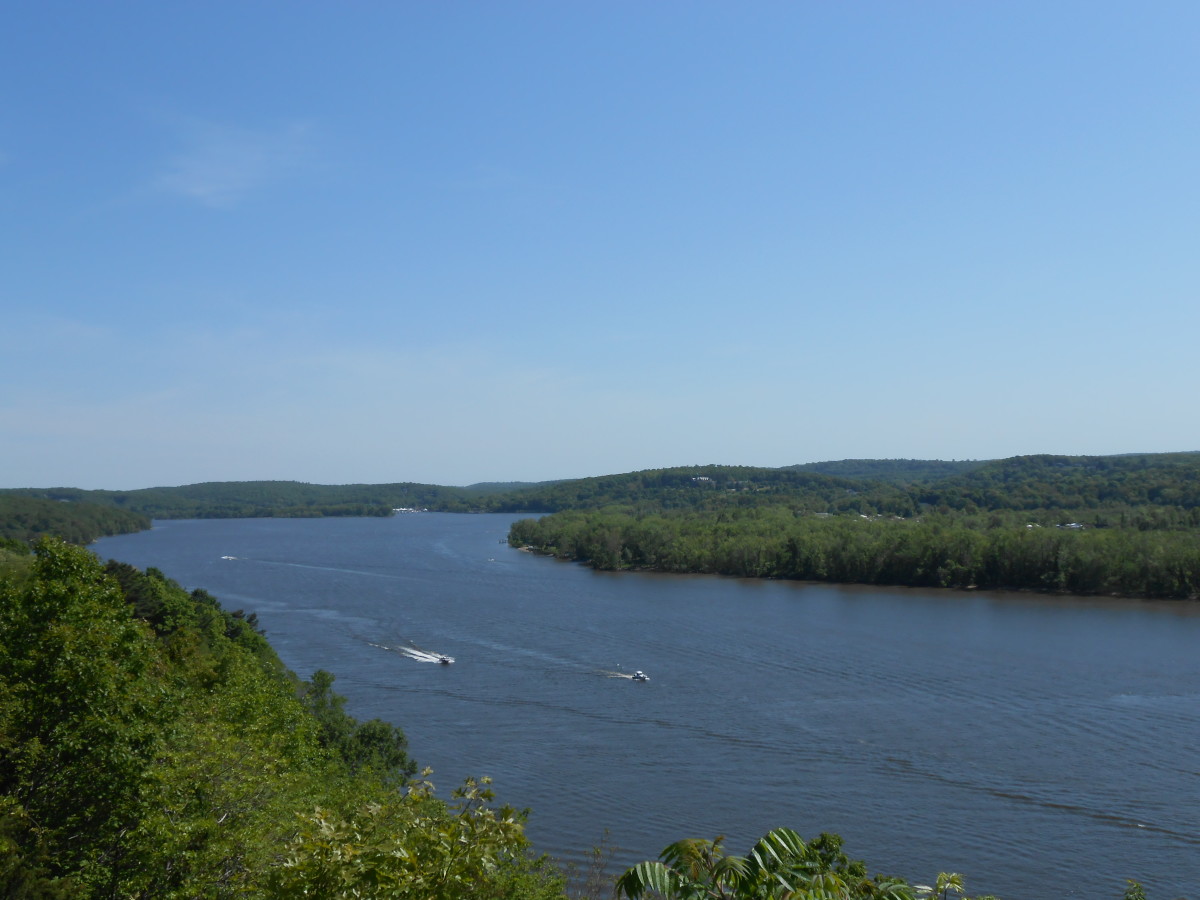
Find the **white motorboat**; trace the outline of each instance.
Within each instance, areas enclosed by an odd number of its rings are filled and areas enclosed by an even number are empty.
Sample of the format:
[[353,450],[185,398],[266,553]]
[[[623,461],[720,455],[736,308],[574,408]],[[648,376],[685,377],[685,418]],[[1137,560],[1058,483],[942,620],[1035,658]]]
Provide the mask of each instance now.
[[645,673],[640,670],[638,670],[631,676],[633,681],[648,682],[649,678]]

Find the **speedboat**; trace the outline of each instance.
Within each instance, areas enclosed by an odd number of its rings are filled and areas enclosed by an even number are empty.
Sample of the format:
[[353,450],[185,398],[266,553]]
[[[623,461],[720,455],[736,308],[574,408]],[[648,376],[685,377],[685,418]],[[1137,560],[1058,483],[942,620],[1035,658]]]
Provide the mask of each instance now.
[[648,682],[649,678],[645,673],[640,670],[638,670],[631,676],[633,681]]
[[452,658],[445,655],[439,655],[437,662],[443,665],[447,665],[453,662]]

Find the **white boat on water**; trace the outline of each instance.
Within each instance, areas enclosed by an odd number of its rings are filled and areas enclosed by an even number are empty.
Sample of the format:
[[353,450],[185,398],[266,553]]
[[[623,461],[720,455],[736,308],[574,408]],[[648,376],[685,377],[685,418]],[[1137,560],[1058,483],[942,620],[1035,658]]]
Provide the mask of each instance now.
[[448,665],[452,663],[453,659],[445,655],[439,655],[437,662],[443,665]]
[[645,673],[640,670],[638,670],[631,676],[633,681],[648,682],[649,678]]

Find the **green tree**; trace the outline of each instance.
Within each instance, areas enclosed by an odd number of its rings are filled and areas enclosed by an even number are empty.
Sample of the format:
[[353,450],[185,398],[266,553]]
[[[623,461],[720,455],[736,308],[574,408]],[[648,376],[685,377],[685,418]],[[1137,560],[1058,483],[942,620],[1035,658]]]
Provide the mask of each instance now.
[[51,857],[28,816],[11,797],[0,797],[0,895],[11,900],[68,900],[81,895],[82,891],[68,878],[55,877],[51,872]]
[[562,877],[526,856],[528,846],[523,829],[525,815],[509,807],[493,808],[489,779],[469,780],[454,792],[455,801],[449,809],[435,799],[426,769],[421,780],[409,785],[404,795],[392,802],[368,805],[342,817],[320,809],[301,817],[299,832],[286,848],[284,861],[271,872],[265,895],[272,900],[298,900],[302,898],[378,900],[501,900],[545,900],[562,897]]
[[304,685],[301,694],[303,701],[319,724],[321,743],[342,759],[353,772],[370,770],[390,784],[401,784],[415,773],[417,764],[409,758],[407,751],[407,739],[402,730],[380,719],[374,719],[362,724],[344,711],[345,698],[332,691],[335,676],[324,670],[317,670],[310,681]]
[[45,538],[37,545],[33,577],[20,585],[0,588],[0,794],[11,798],[19,811],[38,823],[38,833],[58,872],[77,872],[85,883],[100,884],[113,877],[125,852],[130,823],[137,820],[141,793],[161,740],[170,697],[161,677],[161,661],[149,628],[134,619],[118,587],[105,576],[96,558],[86,550]]

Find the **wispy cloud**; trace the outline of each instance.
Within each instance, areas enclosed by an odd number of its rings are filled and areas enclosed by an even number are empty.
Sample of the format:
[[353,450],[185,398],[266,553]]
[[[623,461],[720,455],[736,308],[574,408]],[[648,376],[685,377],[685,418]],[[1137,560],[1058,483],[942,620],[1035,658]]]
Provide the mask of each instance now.
[[256,188],[293,176],[302,169],[311,155],[312,129],[308,123],[290,123],[271,129],[248,129],[217,123],[192,120],[182,128],[183,148],[169,161],[153,182],[157,190],[212,207],[231,207]]

